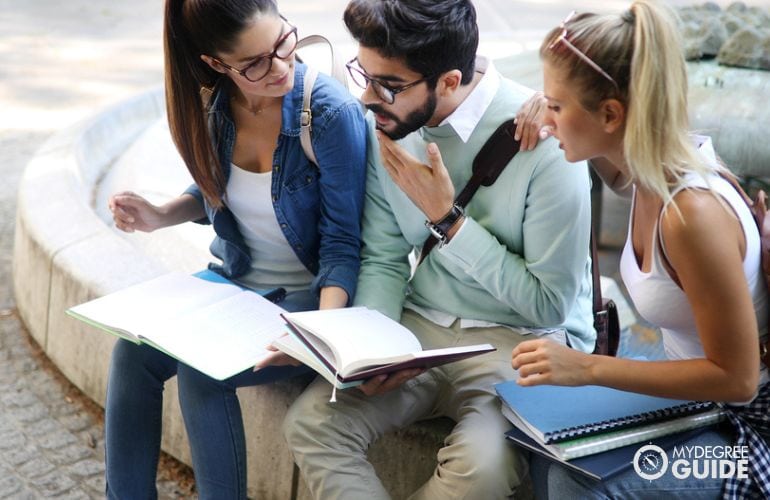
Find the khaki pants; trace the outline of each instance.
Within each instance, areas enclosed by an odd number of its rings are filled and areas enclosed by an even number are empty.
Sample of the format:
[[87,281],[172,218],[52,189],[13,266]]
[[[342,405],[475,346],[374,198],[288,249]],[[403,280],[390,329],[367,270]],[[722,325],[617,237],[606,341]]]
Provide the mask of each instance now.
[[498,351],[432,369],[408,381],[398,389],[376,397],[368,397],[356,389],[337,392],[337,403],[330,403],[331,385],[319,376],[291,407],[284,424],[284,431],[295,458],[314,497],[320,499],[384,499],[389,497],[366,458],[368,446],[386,433],[400,429],[418,420],[447,415],[457,423],[437,455],[438,465],[433,475],[412,497],[416,499],[496,499],[510,496],[526,472],[526,461],[502,436],[512,426],[502,415],[493,384],[517,377],[511,366],[511,350],[526,337],[502,327],[460,329],[458,320],[449,328],[440,327],[409,310],[404,310],[401,322],[417,336],[425,349],[485,343],[494,345]]

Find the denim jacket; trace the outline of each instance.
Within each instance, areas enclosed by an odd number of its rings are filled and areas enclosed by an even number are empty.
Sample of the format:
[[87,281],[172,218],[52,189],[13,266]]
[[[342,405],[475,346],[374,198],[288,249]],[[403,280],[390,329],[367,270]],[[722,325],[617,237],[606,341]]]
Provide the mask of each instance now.
[[[366,127],[360,104],[338,82],[320,73],[314,85],[311,103],[312,117],[312,143],[318,166],[308,160],[300,144],[300,119],[303,97],[303,81],[307,66],[297,62],[295,66],[295,81],[293,90],[283,98],[281,129],[273,156],[272,200],[277,220],[288,242],[301,262],[315,276],[310,289],[317,295],[324,286],[339,286],[346,291],[351,302],[354,296],[360,262],[360,225],[365,183],[366,161]],[[204,206],[207,218],[195,222],[212,224],[217,236],[209,247],[213,255],[222,260],[222,265],[210,264],[209,268],[229,278],[237,278],[249,271],[251,264],[251,255],[231,211],[225,206],[218,210],[210,206],[204,199],[197,185],[193,184],[184,192],[193,195]],[[223,79],[214,90],[209,111],[209,128],[225,179],[229,178],[236,132],[229,105],[229,79]]]

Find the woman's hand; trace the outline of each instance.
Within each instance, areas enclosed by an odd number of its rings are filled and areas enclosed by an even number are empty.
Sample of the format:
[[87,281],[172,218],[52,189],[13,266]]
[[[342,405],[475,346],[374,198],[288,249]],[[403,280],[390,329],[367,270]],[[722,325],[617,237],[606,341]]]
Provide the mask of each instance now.
[[[282,352],[272,345],[268,345],[266,348],[270,353],[259,361],[253,368],[255,372],[263,368],[270,366],[285,366],[289,365],[294,366],[300,366],[302,363],[296,359]],[[289,335],[287,333],[283,336]]]
[[518,371],[520,376],[518,383],[523,386],[546,385],[576,386],[592,384],[591,372],[594,356],[575,350],[550,340],[539,339],[522,342],[513,349],[512,356],[512,367]]
[[114,195],[109,198],[108,206],[113,215],[113,219],[117,228],[123,231],[130,233],[136,231],[151,232],[157,229],[165,226],[164,219],[164,214],[160,207],[151,204],[144,198],[130,191],[126,191]]
[[547,107],[547,101],[542,91],[538,91],[520,107],[517,113],[514,122],[516,126],[514,138],[521,141],[520,148],[523,151],[528,151],[534,149],[540,140],[546,139],[550,134],[550,128],[543,126],[543,122],[545,111]]

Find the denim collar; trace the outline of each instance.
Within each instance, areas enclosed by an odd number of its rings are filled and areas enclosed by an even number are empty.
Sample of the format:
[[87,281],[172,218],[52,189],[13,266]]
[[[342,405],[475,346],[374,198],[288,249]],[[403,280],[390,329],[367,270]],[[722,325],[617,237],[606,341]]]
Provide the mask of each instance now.
[[[300,123],[304,91],[304,79],[307,67],[298,61],[295,64],[294,87],[283,99],[282,106],[282,120],[280,133],[287,136],[298,137],[300,133]],[[234,125],[230,110],[229,103],[230,92],[232,84],[228,77],[222,76],[215,85],[208,113],[212,115],[218,115]]]

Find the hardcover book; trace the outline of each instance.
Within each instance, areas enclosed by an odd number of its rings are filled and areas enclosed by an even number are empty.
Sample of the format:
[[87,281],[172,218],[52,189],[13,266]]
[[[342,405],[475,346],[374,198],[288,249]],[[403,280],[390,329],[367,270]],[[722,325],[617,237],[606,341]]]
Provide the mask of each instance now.
[[336,387],[343,388],[357,385],[374,376],[411,368],[428,368],[482,354],[496,350],[489,344],[485,344],[424,350],[416,337],[404,326],[377,311],[362,307],[347,308],[282,314],[293,335],[278,339],[272,344],[277,348],[314,369]]

